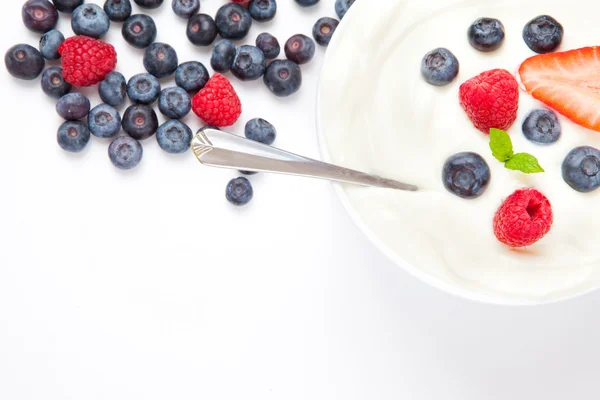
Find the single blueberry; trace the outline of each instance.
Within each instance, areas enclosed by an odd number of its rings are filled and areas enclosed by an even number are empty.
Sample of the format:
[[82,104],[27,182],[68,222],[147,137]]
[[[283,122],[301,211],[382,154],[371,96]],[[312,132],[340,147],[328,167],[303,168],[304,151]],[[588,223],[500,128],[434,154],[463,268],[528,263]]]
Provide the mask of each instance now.
[[62,68],[58,67],[48,67],[42,75],[41,82],[42,90],[49,96],[55,99],[59,99],[70,92],[72,89],[72,85],[65,81],[63,76],[63,72]]
[[198,12],[200,8],[200,0],[172,0],[172,8],[175,14],[182,18],[188,19]]
[[236,53],[236,48],[234,44],[231,40],[227,39],[222,39],[215,43],[213,48],[210,62],[213,70],[217,72],[224,73],[230,70],[233,64]]
[[28,80],[32,80],[38,77],[43,71],[45,64],[44,58],[40,52],[32,46],[25,44],[19,44],[10,48],[5,55],[5,64],[7,69],[12,76],[19,79]]
[[103,8],[106,13],[111,21],[118,22],[123,22],[127,20],[131,16],[132,12],[132,6],[129,0],[106,0],[104,4]]
[[556,115],[553,111],[545,109],[539,109],[537,110],[533,110],[526,118],[522,126],[523,133],[528,140],[540,144],[550,144],[555,142],[560,138],[561,132],[561,126]]
[[473,199],[482,195],[487,188],[489,184],[491,176],[489,166],[481,156],[475,153],[469,152],[465,152],[452,155],[443,166],[443,183],[447,190],[456,195],[462,198],[469,199]]
[[494,51],[500,48],[505,38],[505,30],[501,21],[493,18],[480,18],[472,23],[468,30],[468,40],[472,47],[483,52],[489,52]]
[[103,102],[112,106],[115,107],[121,106],[125,101],[127,96],[127,83],[125,78],[120,72],[113,71],[107,75],[103,81],[99,85],[99,94]]
[[250,176],[255,175],[259,173],[256,171],[251,171],[239,170],[239,172],[245,175],[246,175]]
[[316,5],[319,1],[320,0],[295,0],[297,4],[298,4],[303,7],[308,7]]
[[259,79],[264,74],[266,67],[266,60],[264,55],[261,50],[254,46],[244,45],[237,48],[233,64],[231,68],[232,74],[241,80],[246,81]]
[[342,19],[353,4],[355,0],[336,0],[335,5],[335,9],[336,13],[340,19],[341,20]]
[[270,34],[265,32],[258,35],[256,41],[256,45],[264,54],[267,59],[274,59],[278,57],[280,53],[280,45],[276,37]]
[[277,9],[277,5],[276,0],[251,0],[248,6],[248,10],[250,14],[253,19],[259,22],[266,22],[271,20],[275,17]]
[[54,5],[57,10],[61,12],[68,13],[72,13],[76,8],[84,3],[84,0],[53,0]]
[[299,65],[289,60],[275,60],[269,64],[265,72],[263,79],[266,86],[272,93],[279,97],[286,97],[298,91],[302,83],[302,74]]
[[312,39],[305,35],[301,34],[296,34],[289,38],[284,47],[285,53],[287,58],[292,61],[298,64],[304,64],[309,62],[313,57],[315,53],[315,43]]
[[216,38],[218,33],[217,27],[213,18],[206,14],[196,14],[189,19],[186,29],[186,33],[187,37],[192,44],[199,46],[208,46],[212,44]]
[[61,117],[67,120],[76,120],[81,119],[87,116],[90,110],[90,101],[86,96],[77,92],[69,93],[59,99],[56,105],[56,111]]
[[158,42],[152,44],[146,48],[143,60],[144,66],[148,72],[158,78],[164,78],[173,74],[178,66],[178,57],[174,48],[167,44]]
[[575,190],[579,192],[585,193],[593,191],[600,187],[600,150],[587,146],[582,146],[574,149],[569,153],[563,162],[562,167],[562,175],[565,182]]
[[93,4],[83,4],[74,10],[72,15],[71,26],[76,35],[83,35],[95,38],[101,38],[107,33],[110,27],[110,20],[104,10],[97,5]]
[[259,118],[255,118],[247,122],[245,126],[245,134],[246,138],[268,145],[272,145],[275,140],[276,136],[276,130],[274,126],[266,120]]
[[525,26],[523,32],[523,38],[528,47],[534,52],[542,54],[552,52],[558,48],[563,40],[564,30],[561,24],[553,18],[547,15],[541,15],[528,22]]
[[22,19],[25,26],[30,30],[39,33],[45,33],[55,28],[58,21],[58,13],[54,5],[47,0],[27,0],[22,7]]
[[157,34],[157,30],[155,22],[150,16],[142,14],[136,14],[128,18],[123,25],[122,30],[122,35],[127,42],[134,47],[141,49],[146,48],[155,41]]
[[61,57],[58,51],[59,46],[65,41],[64,35],[60,31],[56,30],[51,30],[44,34],[40,40],[39,45],[40,51],[44,58],[48,60],[57,60]]
[[169,120],[159,127],[156,135],[159,146],[165,151],[172,154],[180,154],[185,152],[189,149],[193,134],[190,128],[186,125],[178,120]]
[[110,145],[108,149],[108,154],[110,159],[114,166],[120,169],[127,170],[134,168],[139,164],[142,159],[143,153],[143,147],[138,141],[131,137],[123,135],[116,138]]
[[191,100],[187,91],[179,87],[172,87],[164,89],[160,94],[159,101],[159,108],[162,114],[171,119],[180,119],[188,115],[191,109]]
[[177,86],[178,86],[189,92],[197,92],[205,86],[209,79],[209,73],[205,66],[202,63],[195,61],[186,62],[179,65],[175,73],[175,79]]
[[137,74],[132,77],[127,84],[127,93],[129,97],[133,102],[143,104],[151,104],[157,100],[161,91],[161,87],[160,83],[156,77],[146,73]]
[[215,21],[218,31],[222,38],[236,40],[244,38],[248,33],[252,24],[252,18],[248,10],[238,4],[230,3],[221,7],[217,12],[215,19]]
[[449,84],[458,75],[459,69],[459,62],[452,52],[444,48],[437,48],[426,54],[422,60],[421,67],[421,73],[424,79],[430,84],[436,86],[443,86]]
[[253,196],[253,189],[251,184],[248,179],[243,177],[239,177],[230,181],[226,188],[226,199],[232,204],[236,206],[243,206],[247,204],[252,200]]
[[92,109],[88,115],[88,126],[92,134],[101,138],[110,138],[116,136],[121,128],[121,118],[119,113],[112,106],[105,104],[100,104]]
[[164,0],[134,0],[136,4],[143,8],[150,9],[155,9],[161,6],[162,5]]
[[83,123],[79,121],[65,121],[59,128],[57,134],[57,139],[58,143],[63,150],[76,153],[82,151],[88,143],[90,139],[90,132],[87,126]]
[[316,43],[322,46],[328,46],[338,25],[339,25],[339,21],[333,18],[327,17],[323,17],[318,20],[314,25],[312,31],[313,38],[315,39]]
[[137,140],[144,140],[154,135],[158,127],[158,119],[156,113],[150,106],[141,104],[136,104],[128,107],[122,117],[122,127],[131,137]]

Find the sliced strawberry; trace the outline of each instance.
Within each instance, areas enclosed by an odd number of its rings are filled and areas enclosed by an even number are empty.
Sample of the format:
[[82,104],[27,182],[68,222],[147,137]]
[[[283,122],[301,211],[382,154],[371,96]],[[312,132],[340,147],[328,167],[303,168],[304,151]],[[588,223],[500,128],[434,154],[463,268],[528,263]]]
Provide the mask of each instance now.
[[596,47],[588,47],[575,50],[539,55],[529,58],[520,66],[519,73],[526,90],[535,98],[580,125],[595,131],[600,131],[600,49]]

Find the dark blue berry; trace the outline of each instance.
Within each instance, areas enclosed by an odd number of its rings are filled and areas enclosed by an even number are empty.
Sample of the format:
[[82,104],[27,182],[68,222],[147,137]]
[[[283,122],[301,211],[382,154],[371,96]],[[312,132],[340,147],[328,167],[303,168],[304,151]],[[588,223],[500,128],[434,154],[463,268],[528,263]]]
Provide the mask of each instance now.
[[268,33],[262,33],[257,36],[256,42],[256,46],[262,51],[267,59],[273,59],[277,58],[280,53],[280,45],[276,37]]
[[55,28],[58,21],[58,13],[54,5],[47,0],[28,0],[22,7],[22,19],[25,26],[32,31],[39,33],[45,33]]
[[231,40],[227,39],[220,39],[214,46],[212,51],[211,60],[211,66],[214,71],[222,73],[226,72],[230,70],[233,64],[236,53],[236,48],[234,44]]
[[44,58],[48,60],[56,60],[61,57],[58,51],[59,46],[65,41],[64,35],[57,30],[51,30],[44,34],[40,40],[39,45],[40,51]]
[[101,38],[107,33],[110,27],[110,20],[104,10],[97,5],[93,4],[83,4],[74,10],[72,15],[71,26],[76,35],[83,35],[95,38]]
[[120,72],[113,71],[107,75],[103,81],[99,85],[99,94],[103,102],[112,106],[115,107],[121,106],[125,101],[127,96],[127,83],[125,78]]
[[275,17],[277,9],[277,5],[276,0],[251,0],[248,6],[248,10],[250,14],[253,19],[259,22],[266,22],[271,20]]
[[150,9],[155,9],[161,6],[162,5],[164,0],[134,0],[136,4],[143,8]]
[[489,52],[494,51],[500,48],[505,38],[505,30],[501,21],[493,18],[480,18],[472,23],[468,30],[468,40],[472,47],[483,52]]
[[562,167],[562,175],[565,182],[575,190],[584,193],[590,192],[596,190],[600,185],[600,150],[587,146],[582,146],[574,149],[569,153],[563,162]]
[[322,46],[328,46],[338,25],[339,25],[339,21],[333,18],[327,17],[323,17],[318,20],[314,25],[312,31],[313,38],[315,39],[316,43]]
[[132,12],[132,6],[129,0],[106,0],[103,8],[106,13],[111,21],[118,22],[123,22],[127,20],[131,16]]
[[205,86],[209,79],[209,73],[205,66],[201,63],[196,61],[182,63],[175,72],[175,79],[177,86],[178,86],[189,92],[197,92]]
[[59,128],[57,134],[57,141],[61,148],[67,151],[76,153],[82,151],[88,143],[90,139],[90,132],[87,126],[83,123],[79,121],[65,121]]
[[64,80],[62,68],[58,67],[48,67],[42,75],[41,82],[42,90],[49,96],[56,99],[59,99],[70,92],[73,86]]
[[206,14],[196,14],[189,19],[186,30],[186,35],[191,43],[198,46],[208,46],[212,44],[216,38],[218,33],[217,27],[213,18]]
[[266,67],[266,60],[264,55],[261,50],[254,46],[244,45],[237,48],[233,64],[231,68],[232,74],[241,80],[246,81],[255,80],[259,78],[264,74]]
[[127,93],[129,97],[133,102],[143,104],[151,104],[157,100],[161,91],[161,87],[160,83],[156,77],[146,73],[141,73],[133,76],[127,84]]
[[274,126],[266,120],[259,118],[255,118],[247,122],[245,126],[245,134],[246,138],[268,145],[272,145],[275,140],[276,136],[276,130]]
[[190,147],[191,140],[193,135],[191,129],[183,123],[177,120],[169,120],[159,127],[156,135],[159,146],[165,151],[172,154],[178,154],[186,152]]
[[252,18],[249,12],[243,7],[235,3],[231,3],[223,6],[218,10],[215,19],[215,21],[218,31],[222,38],[236,40],[244,38],[248,33],[252,24]]
[[179,87],[172,87],[164,89],[160,94],[159,101],[159,108],[162,114],[171,119],[180,119],[188,115],[191,109],[191,100],[187,91]]
[[119,113],[112,106],[105,104],[100,104],[91,110],[88,116],[88,126],[92,134],[101,138],[110,138],[116,136],[121,128],[121,118]]
[[164,78],[173,74],[177,68],[179,63],[177,54],[174,48],[167,44],[163,43],[154,43],[146,48],[143,60],[144,66],[148,72],[158,78]]
[[128,107],[122,117],[122,127],[131,137],[137,140],[143,140],[148,138],[155,134],[155,133],[158,128],[158,119],[156,113],[149,105],[137,104]]
[[226,191],[226,197],[228,201],[232,204],[236,206],[243,206],[247,204],[252,200],[253,196],[253,189],[251,184],[247,179],[243,177],[239,177],[230,181],[227,186]]
[[56,9],[61,12],[67,13],[71,13],[79,6],[84,3],[84,0],[53,0]]
[[175,14],[182,18],[188,19],[198,12],[200,8],[200,0],[172,0],[172,8]]
[[38,77],[41,73],[45,65],[45,61],[42,55],[38,50],[31,46],[26,44],[19,44],[10,48],[5,55],[5,64],[7,69],[12,76],[19,79],[32,80]]
[[488,187],[491,176],[489,167],[485,161],[480,155],[470,152],[463,152],[451,156],[446,162],[443,168],[443,183],[447,190],[456,195],[462,198],[469,199],[473,199],[481,196]]
[[245,175],[249,175],[248,176],[259,174],[258,173],[257,171],[248,171],[240,170],[239,172]]
[[289,38],[284,47],[285,53],[287,58],[292,61],[300,65],[307,63],[312,59],[315,53],[315,43],[312,39],[305,35],[301,34],[296,34]]
[[341,20],[353,4],[355,0],[336,0],[335,5],[335,9],[336,13],[340,19]]
[[550,110],[544,109],[539,109],[531,112],[525,120],[522,126],[523,133],[528,140],[540,144],[550,144],[555,142],[560,138],[561,132],[561,126],[555,113]]
[[319,1],[320,0],[295,0],[297,4],[298,4],[303,7],[308,7],[316,5]]
[[263,78],[265,84],[272,93],[279,97],[286,97],[298,91],[302,83],[302,74],[299,65],[289,60],[275,60],[269,64]]
[[155,41],[157,34],[157,29],[154,21],[150,16],[143,14],[136,14],[128,18],[123,25],[122,30],[122,35],[127,42],[134,47],[142,49],[147,47]]
[[90,110],[90,100],[84,95],[75,91],[75,93],[68,93],[59,99],[56,105],[56,111],[61,117],[67,120],[76,120],[81,119],[87,116]]
[[424,79],[430,84],[436,86],[443,86],[449,84],[458,75],[459,69],[459,62],[452,52],[444,48],[439,48],[433,50],[426,54],[422,60],[421,67],[421,73]]
[[543,15],[535,18],[526,24],[523,31],[523,38],[528,47],[535,52],[542,54],[552,52],[558,48],[563,40],[564,30],[561,24],[553,18],[547,15]]
[[143,155],[143,147],[138,141],[131,137],[123,135],[116,138],[110,145],[108,149],[108,154],[111,161],[115,167],[124,170],[128,170],[136,167],[142,159]]

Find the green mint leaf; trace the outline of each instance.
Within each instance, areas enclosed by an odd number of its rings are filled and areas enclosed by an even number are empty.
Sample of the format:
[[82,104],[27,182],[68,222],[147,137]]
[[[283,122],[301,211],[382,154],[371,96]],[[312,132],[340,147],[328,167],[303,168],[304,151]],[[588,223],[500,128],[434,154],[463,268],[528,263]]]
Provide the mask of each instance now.
[[507,162],[512,158],[514,154],[513,149],[512,142],[508,133],[500,129],[490,128],[490,148],[492,151],[493,156],[501,162]]
[[545,172],[543,168],[539,164],[538,160],[534,156],[527,153],[517,153],[512,156],[505,164],[505,168],[512,170],[520,171],[528,174]]

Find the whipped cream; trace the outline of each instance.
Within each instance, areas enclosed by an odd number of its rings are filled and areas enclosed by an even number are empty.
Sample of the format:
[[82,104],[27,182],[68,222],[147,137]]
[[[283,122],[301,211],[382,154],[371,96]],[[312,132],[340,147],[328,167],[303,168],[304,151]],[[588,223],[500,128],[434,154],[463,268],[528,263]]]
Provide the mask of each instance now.
[[[546,173],[530,175],[508,170],[491,156],[489,136],[477,131],[458,103],[459,84],[486,70],[504,68],[516,75],[520,63],[535,54],[522,42],[522,29],[529,20],[541,14],[551,15],[564,26],[565,36],[559,51],[600,44],[600,27],[593,16],[600,12],[600,3],[587,2],[585,12],[562,0],[507,0],[500,2],[493,0],[405,0],[370,2],[365,0],[356,2],[328,52],[319,94],[319,122],[330,161],[348,167],[419,185],[420,191],[416,193],[350,186],[343,186],[344,196],[365,226],[394,259],[407,261],[409,269],[451,290],[465,290],[487,300],[527,302],[552,301],[590,290],[600,286],[600,191],[584,194],[574,191],[562,179],[561,164],[568,152],[576,146],[587,145],[600,148],[600,133],[584,129],[559,115],[563,134],[557,143],[543,147],[530,142],[522,134],[521,125],[531,109],[545,107],[525,92],[521,93],[518,119],[509,131],[516,151],[535,154]],[[498,242],[493,233],[492,218],[504,199],[516,190],[525,187],[535,187],[550,199],[554,213],[554,224],[549,234],[529,249],[511,249]],[[491,168],[492,178],[487,191],[477,200],[463,200],[446,191],[441,178],[443,164],[449,156],[462,151],[473,151],[483,156]],[[420,75],[420,62],[425,53],[437,47],[447,47],[460,61],[460,73],[453,83],[441,88],[428,85]],[[466,29],[479,17],[499,18],[505,26],[506,38],[502,47],[494,53],[482,53],[469,46]]]

